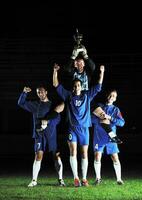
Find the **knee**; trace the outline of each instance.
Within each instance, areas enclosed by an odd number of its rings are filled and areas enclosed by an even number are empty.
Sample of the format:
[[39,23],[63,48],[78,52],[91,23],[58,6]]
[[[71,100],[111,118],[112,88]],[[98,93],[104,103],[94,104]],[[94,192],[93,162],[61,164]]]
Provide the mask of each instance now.
[[82,159],[87,159],[88,157],[88,156],[87,152],[83,152],[82,155]]
[[94,155],[94,159],[96,162],[100,162],[101,160],[101,155],[97,153]]
[[37,153],[35,156],[35,160],[37,161],[41,161],[43,158],[43,153]]
[[116,163],[120,163],[118,155],[112,155],[111,157],[113,162]]

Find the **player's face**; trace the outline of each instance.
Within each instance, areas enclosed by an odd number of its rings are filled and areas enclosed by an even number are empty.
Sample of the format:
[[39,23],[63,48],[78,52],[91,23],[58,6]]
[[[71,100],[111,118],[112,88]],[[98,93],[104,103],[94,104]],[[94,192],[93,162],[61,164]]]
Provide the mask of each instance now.
[[75,60],[75,66],[77,69],[79,73],[81,73],[85,70],[84,69],[85,64],[83,59],[77,59],[79,60]]
[[47,99],[47,91],[43,88],[37,88],[36,93],[37,91],[37,95],[41,101],[43,101]]
[[110,104],[114,104],[112,103],[115,102],[117,98],[117,92],[116,91],[112,91],[108,96],[107,98],[107,102]]
[[81,82],[80,81],[76,81],[73,86],[73,92],[76,94],[80,94],[82,89],[81,84]]

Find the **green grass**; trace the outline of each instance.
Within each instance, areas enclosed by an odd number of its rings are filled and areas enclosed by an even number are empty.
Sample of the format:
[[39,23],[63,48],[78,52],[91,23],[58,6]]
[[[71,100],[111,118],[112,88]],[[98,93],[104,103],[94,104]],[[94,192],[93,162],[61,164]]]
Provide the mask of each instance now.
[[21,175],[15,176],[10,176],[8,177],[4,175],[0,177],[0,200],[57,200],[92,200],[142,200],[142,180],[137,178],[128,178],[124,180],[125,184],[120,186],[116,184],[116,180],[114,179],[109,179],[104,177],[102,184],[98,186],[94,186],[94,180],[93,178],[89,178],[90,187],[85,187],[75,188],[73,185],[73,178],[71,177],[65,177],[66,187],[61,187],[57,186],[57,180],[55,176],[48,178],[43,176],[39,177],[39,181],[37,186],[33,188],[28,188],[27,186],[30,180],[31,180],[30,177],[20,176]]

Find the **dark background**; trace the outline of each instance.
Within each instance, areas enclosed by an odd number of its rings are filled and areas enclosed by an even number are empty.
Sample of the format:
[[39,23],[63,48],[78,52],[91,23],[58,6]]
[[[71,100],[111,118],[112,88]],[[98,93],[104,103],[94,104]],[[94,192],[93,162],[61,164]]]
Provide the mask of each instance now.
[[[32,138],[32,119],[31,115],[17,106],[17,101],[19,96],[22,91],[24,86],[32,87],[33,91],[31,98],[35,97],[35,87],[41,83],[47,83],[50,94],[55,101],[57,97],[52,84],[52,66],[54,62],[58,63],[62,66],[69,60],[74,44],[73,38],[76,28],[84,35],[83,42],[88,51],[88,55],[93,59],[97,67],[96,72],[100,64],[104,64],[106,68],[103,90],[102,93],[107,89],[112,87],[117,89],[119,94],[117,104],[119,106],[126,121],[125,127],[118,130],[119,136],[125,141],[120,147],[122,160],[126,165],[134,160],[138,163],[141,163],[142,148],[140,147],[142,141],[141,130],[142,94],[141,90],[142,58],[142,43],[141,34],[142,36],[141,23],[142,15],[140,9],[140,5],[136,4],[122,4],[114,3],[110,5],[102,2],[98,5],[96,4],[92,5],[85,3],[69,2],[64,5],[53,1],[54,5],[44,4],[22,5],[10,5],[1,7],[0,18],[0,111],[0,139],[1,143],[0,148],[0,157],[3,161],[1,167],[5,169],[5,163],[12,162],[20,168],[25,162],[30,169],[34,156]],[[65,142],[64,121],[62,121],[59,127],[59,136],[63,154],[67,159],[69,154],[67,146]],[[68,84],[68,77],[63,76],[63,81]],[[90,146],[89,156],[93,154]],[[89,159],[93,159],[92,155]]]

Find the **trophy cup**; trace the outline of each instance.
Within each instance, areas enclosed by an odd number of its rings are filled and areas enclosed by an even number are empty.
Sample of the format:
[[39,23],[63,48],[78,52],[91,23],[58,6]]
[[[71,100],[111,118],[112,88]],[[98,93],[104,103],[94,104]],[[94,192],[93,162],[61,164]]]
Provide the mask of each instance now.
[[74,36],[73,37],[76,44],[75,43],[75,48],[80,49],[84,46],[82,45],[81,42],[83,39],[83,35],[78,32],[78,29],[76,29],[76,32]]

